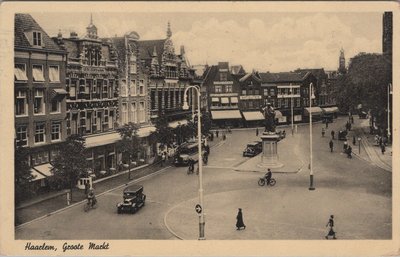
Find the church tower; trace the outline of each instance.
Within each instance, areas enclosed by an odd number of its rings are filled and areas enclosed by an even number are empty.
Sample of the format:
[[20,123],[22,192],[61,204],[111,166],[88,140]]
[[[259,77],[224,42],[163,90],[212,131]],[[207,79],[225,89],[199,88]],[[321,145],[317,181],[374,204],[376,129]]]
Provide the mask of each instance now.
[[93,39],[97,39],[98,38],[97,31],[97,27],[93,24],[93,20],[92,15],[91,13],[90,22],[90,23],[86,29],[87,31],[87,35],[85,35],[89,38]]
[[339,62],[339,66],[338,70],[340,74],[342,74],[346,73],[345,60],[344,52],[343,48],[341,48],[340,53]]

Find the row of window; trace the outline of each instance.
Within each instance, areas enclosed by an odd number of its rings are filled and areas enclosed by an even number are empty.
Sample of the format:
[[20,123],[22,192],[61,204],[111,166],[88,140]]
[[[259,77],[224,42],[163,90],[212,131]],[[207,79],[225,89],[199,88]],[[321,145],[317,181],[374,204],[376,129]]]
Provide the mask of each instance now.
[[145,96],[145,89],[144,80],[140,80],[139,82],[139,86],[136,85],[136,80],[131,80],[130,86],[129,89],[125,81],[122,81],[121,84],[121,96],[123,97],[127,97],[128,95],[132,96],[136,96],[138,94],[143,96],[144,94]]
[[[151,110],[154,110],[160,108],[164,109],[167,108],[173,108],[180,107],[184,98],[184,92],[183,90],[175,91],[160,91],[156,92],[155,90],[152,90],[150,96]],[[189,91],[188,96],[188,104],[192,103],[192,96]],[[158,102],[156,99],[156,94],[157,96]]]
[[[29,91],[23,90],[17,90],[15,96],[16,94],[15,105],[15,116],[28,116],[28,99],[27,92]],[[46,115],[45,90],[44,89],[34,89],[33,104],[33,115]],[[50,99],[50,113],[61,113],[61,101],[58,97],[54,97]]]
[[103,99],[107,98],[111,99],[116,97],[114,87],[113,81],[104,80],[100,79],[95,80],[89,79],[83,79],[79,80],[75,80],[70,83],[67,79],[67,84],[66,89],[68,94],[67,98],[72,100],[81,99],[91,100],[94,99]]
[[[300,88],[293,88],[292,93],[290,88],[277,88],[277,95],[291,95],[291,94],[295,95],[299,95],[300,93]],[[242,95],[260,95],[260,93],[259,89],[242,89]],[[264,88],[263,91],[264,95],[267,96],[275,96],[275,88]]]
[[[26,64],[17,63],[15,64],[14,73],[14,77],[16,81],[28,81],[27,71]],[[42,65],[35,64],[33,65],[32,66],[32,78],[34,82],[43,82],[45,81],[44,70],[44,66]],[[48,70],[49,82],[60,82],[60,70],[59,66],[55,65],[49,65]]]
[[[42,122],[39,122],[34,124],[34,144],[41,144],[46,143],[46,123]],[[28,125],[19,125],[16,129],[16,139],[17,145],[22,146],[28,146],[29,133],[28,129]],[[50,138],[51,142],[56,142],[61,140],[61,131],[62,127],[61,125],[61,121],[52,121],[51,124],[50,134]]]
[[115,115],[114,110],[103,109],[105,110],[89,111],[82,111],[78,113],[70,113],[67,120],[67,124],[68,134],[80,134],[82,135],[102,132],[114,129]]
[[[137,107],[135,102],[134,102],[129,105],[128,103],[122,103],[121,110],[121,120],[123,124],[125,124],[129,122],[132,122],[137,123],[137,122],[141,123],[146,121],[145,118],[145,103],[143,102],[139,102],[139,112],[137,112]],[[129,106],[131,108],[128,110]]]
[[232,93],[233,91],[233,85],[214,85],[215,94],[216,93]]

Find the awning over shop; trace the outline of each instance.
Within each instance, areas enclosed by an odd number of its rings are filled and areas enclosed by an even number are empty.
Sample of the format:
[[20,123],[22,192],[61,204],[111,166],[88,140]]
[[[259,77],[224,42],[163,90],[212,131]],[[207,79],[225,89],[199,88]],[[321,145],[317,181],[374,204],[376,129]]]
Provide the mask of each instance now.
[[52,89],[50,93],[52,99],[53,98],[54,98],[58,96],[59,97],[64,97],[67,93],[68,92],[64,89],[58,88],[54,88],[56,89]]
[[275,110],[275,118],[278,119],[283,117],[283,115],[279,110]]
[[231,97],[231,103],[238,103],[238,97]]
[[229,104],[229,99],[226,97],[222,97],[221,99],[221,103],[224,104]]
[[29,171],[31,171],[31,175],[32,175],[36,178],[34,178],[30,181],[35,181],[46,178],[46,176],[45,176],[34,169],[33,168]]
[[239,111],[240,110],[225,110],[223,111],[211,111],[212,118],[213,120],[230,119],[241,119],[242,117]]
[[86,142],[85,146],[88,148],[104,145],[111,144],[116,142],[121,139],[120,134],[116,132],[114,132],[112,133],[104,134],[91,136],[86,138]]
[[265,119],[262,113],[258,111],[255,111],[251,112],[242,112],[243,115],[246,121],[265,120],[263,119]]
[[174,121],[169,123],[169,127],[174,128],[176,128],[180,125],[185,125],[189,122],[186,120],[181,120],[177,121]]
[[216,97],[212,97],[212,102],[219,102],[219,98]]
[[309,106],[308,108],[307,106],[307,108],[304,108],[304,113],[305,115],[309,115],[310,114],[310,110],[311,111],[311,114],[314,115],[321,115],[323,111],[322,110],[320,107],[311,107],[311,110]]
[[44,179],[44,178],[52,176],[53,174],[51,171],[51,170],[53,167],[50,163],[46,163],[41,165],[35,166],[32,168],[31,169],[31,174],[35,176],[37,176],[31,181],[41,180],[39,179]]
[[334,113],[339,112],[339,111],[338,107],[329,107],[327,108],[322,108],[323,112],[326,114],[330,114]]
[[143,127],[138,130],[138,132],[137,132],[139,137],[146,137],[150,135],[151,133],[156,131],[156,127],[152,126],[147,126],[149,127]]

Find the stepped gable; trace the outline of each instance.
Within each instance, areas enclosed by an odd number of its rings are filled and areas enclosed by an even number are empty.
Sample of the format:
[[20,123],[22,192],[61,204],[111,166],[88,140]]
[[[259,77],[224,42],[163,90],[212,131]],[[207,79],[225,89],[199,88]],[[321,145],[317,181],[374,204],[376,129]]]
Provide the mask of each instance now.
[[163,39],[159,40],[144,40],[138,41],[139,45],[139,53],[140,59],[145,60],[146,64],[146,66],[150,66],[151,65],[151,61],[153,57],[154,50],[156,50],[158,61],[158,62],[161,66],[162,60],[162,56],[164,49],[164,44],[166,40],[167,39]]
[[26,32],[37,31],[42,33],[42,37],[43,47],[39,47],[35,46],[34,48],[56,51],[65,51],[61,47],[57,45],[41,27],[33,18],[31,15],[27,14],[17,13],[14,20],[15,24],[14,31],[14,46],[17,47],[29,48],[33,48],[26,35]]

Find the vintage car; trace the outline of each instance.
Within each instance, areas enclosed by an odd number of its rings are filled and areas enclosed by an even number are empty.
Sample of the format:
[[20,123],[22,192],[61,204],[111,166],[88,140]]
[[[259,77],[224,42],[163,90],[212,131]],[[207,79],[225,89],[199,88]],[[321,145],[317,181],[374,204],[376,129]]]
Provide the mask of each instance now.
[[141,185],[131,185],[127,187],[126,187],[123,192],[123,201],[117,204],[117,213],[119,214],[124,212],[131,213],[136,213],[139,209],[145,205],[146,196],[143,192],[143,186]]
[[187,166],[188,164],[189,158],[195,159],[197,157],[192,157],[190,156],[198,152],[198,143],[185,143],[178,147],[174,156],[174,165],[177,166]]
[[347,140],[347,134],[348,134],[347,130],[340,130],[338,133],[338,138],[339,140],[343,140],[343,141]]
[[323,115],[321,118],[322,123],[327,123],[325,122],[332,123],[333,123],[333,116],[331,115]]
[[262,142],[260,141],[256,141],[254,142],[248,143],[244,151],[243,152],[243,157],[253,157],[257,155],[262,152]]

